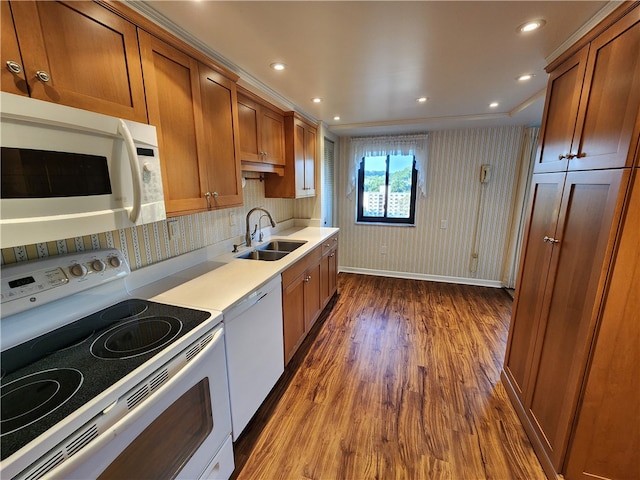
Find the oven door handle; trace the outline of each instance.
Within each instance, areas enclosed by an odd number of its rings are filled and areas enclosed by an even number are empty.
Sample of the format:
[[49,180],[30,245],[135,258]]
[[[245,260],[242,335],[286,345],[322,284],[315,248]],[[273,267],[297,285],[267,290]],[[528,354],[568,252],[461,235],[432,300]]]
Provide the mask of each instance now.
[[[173,389],[194,369],[200,369],[203,362],[209,352],[223,340],[223,326],[219,325],[213,331],[213,338],[181,371],[130,412],[109,427],[94,440],[47,474],[46,478],[66,478],[89,458],[94,458],[99,451],[124,432],[141,418],[145,413],[159,402],[165,399],[165,394]],[[120,397],[117,402],[123,401],[131,391]],[[110,459],[105,468],[114,460]],[[148,426],[145,425],[142,430]]]
[[141,206],[141,197],[142,183],[136,148],[131,133],[124,120],[120,119],[118,126],[118,132],[123,138],[128,156],[132,179],[133,189],[133,205],[129,215],[130,221],[135,224],[139,218]]

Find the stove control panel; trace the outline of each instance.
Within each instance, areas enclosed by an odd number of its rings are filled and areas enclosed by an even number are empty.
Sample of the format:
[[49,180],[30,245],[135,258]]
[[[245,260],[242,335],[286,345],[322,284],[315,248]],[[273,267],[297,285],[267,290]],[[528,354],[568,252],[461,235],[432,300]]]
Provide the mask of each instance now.
[[103,249],[51,257],[31,261],[2,266],[1,291],[2,317],[18,313],[114,280],[125,276],[130,273],[129,265],[120,251],[115,249]]

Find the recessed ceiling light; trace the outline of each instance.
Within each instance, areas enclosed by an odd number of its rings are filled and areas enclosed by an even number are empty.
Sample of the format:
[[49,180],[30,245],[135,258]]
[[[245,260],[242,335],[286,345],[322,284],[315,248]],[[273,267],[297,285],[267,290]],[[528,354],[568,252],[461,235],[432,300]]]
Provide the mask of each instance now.
[[341,118],[341,117],[336,115],[336,116],[333,117],[334,122],[335,121],[339,121]]
[[318,97],[314,97],[316,98],[312,98],[312,102],[315,103],[321,103],[322,101],[322,99]]
[[493,102],[489,104],[490,109],[491,108],[495,108],[499,106],[499,103],[497,102]]
[[286,67],[287,66],[283,63],[280,62],[277,62],[270,64],[270,67],[275,70],[280,71],[284,70]]
[[524,74],[517,77],[515,78],[519,81],[527,81],[532,79],[535,75],[533,74]]
[[539,19],[531,21],[525,23],[521,25],[517,28],[517,31],[521,33],[526,33],[534,31],[539,29],[543,27],[546,23],[547,22],[543,19]]
[[419,103],[423,103],[427,102],[428,98],[426,97],[420,97],[415,100]]

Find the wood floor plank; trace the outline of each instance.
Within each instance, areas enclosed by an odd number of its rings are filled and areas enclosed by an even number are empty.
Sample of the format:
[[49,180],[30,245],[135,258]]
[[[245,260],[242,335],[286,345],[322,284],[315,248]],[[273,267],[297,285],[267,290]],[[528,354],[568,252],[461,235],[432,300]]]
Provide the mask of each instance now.
[[239,480],[283,480],[450,479],[543,480],[545,476],[500,382],[511,307],[511,298],[497,289],[340,273],[338,280],[339,294],[330,305],[287,367],[283,376],[234,446],[237,467],[232,478]]

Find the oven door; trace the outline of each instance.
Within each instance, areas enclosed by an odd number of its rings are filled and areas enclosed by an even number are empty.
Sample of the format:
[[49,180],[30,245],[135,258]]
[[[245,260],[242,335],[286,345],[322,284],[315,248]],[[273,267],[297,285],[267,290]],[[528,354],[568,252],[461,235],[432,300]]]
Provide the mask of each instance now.
[[225,442],[230,438],[231,426],[223,332],[223,326],[219,325],[216,330],[213,338],[183,370],[122,419],[79,452],[50,472],[47,478],[86,479],[90,478],[105,479],[199,479],[210,469],[212,461]]

